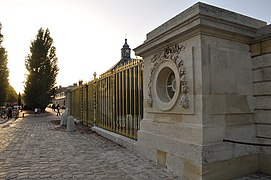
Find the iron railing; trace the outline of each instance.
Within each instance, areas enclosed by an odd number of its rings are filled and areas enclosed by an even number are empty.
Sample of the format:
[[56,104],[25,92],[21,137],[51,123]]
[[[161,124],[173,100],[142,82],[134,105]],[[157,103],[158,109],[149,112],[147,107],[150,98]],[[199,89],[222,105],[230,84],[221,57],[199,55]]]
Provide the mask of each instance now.
[[81,119],[83,123],[89,126],[94,125],[105,129],[125,136],[133,139],[137,139],[137,130],[139,130],[139,123],[143,116],[143,73],[142,60],[136,59],[132,59],[130,62],[114,69],[106,72],[98,78],[95,76],[93,80],[85,84],[83,84],[73,89],[72,94],[71,111],[71,115],[76,118]]

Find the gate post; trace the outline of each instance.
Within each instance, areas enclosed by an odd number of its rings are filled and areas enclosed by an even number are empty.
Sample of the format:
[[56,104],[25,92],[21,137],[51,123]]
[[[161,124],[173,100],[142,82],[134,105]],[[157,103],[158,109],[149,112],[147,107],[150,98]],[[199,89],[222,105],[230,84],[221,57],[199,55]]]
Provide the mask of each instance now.
[[72,90],[69,88],[67,88],[66,95],[66,104],[65,111],[62,116],[61,119],[60,125],[67,125],[67,119],[70,115],[71,117],[71,100]]

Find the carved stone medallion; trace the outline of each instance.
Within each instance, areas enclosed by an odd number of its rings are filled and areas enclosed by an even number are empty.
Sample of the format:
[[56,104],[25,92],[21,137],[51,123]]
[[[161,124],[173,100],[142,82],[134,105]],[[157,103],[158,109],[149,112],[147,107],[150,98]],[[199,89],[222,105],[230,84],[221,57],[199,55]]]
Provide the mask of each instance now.
[[[188,109],[189,105],[187,94],[189,89],[186,79],[186,74],[184,65],[183,60],[181,57],[181,53],[186,49],[185,45],[176,44],[175,46],[165,48],[164,50],[157,53],[153,55],[151,59],[150,72],[150,78],[147,85],[148,87],[147,99],[147,103],[149,107],[153,107],[153,88],[154,78],[156,77],[155,81],[157,82],[159,87],[160,87],[159,83],[166,86],[164,92],[160,92],[157,89],[158,99],[161,99],[161,102],[167,101],[176,100],[175,96],[178,97],[178,95],[175,95],[178,91],[181,95],[181,99],[180,103],[181,108]],[[168,99],[163,99],[164,95],[158,95],[165,92]],[[162,110],[167,110],[170,108],[162,108]],[[174,68],[170,68],[173,66],[166,64],[173,64]],[[156,72],[161,74],[160,76],[159,74],[155,76]],[[161,78],[166,80],[160,80]],[[179,89],[176,89],[177,85]],[[159,78],[159,80],[156,79]],[[178,80],[178,82],[175,81]]]

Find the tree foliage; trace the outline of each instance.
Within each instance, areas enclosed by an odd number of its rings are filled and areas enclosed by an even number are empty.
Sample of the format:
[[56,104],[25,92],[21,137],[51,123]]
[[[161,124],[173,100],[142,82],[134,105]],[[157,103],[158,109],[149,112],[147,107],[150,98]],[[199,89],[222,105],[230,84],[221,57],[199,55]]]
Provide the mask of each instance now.
[[3,39],[3,35],[1,33],[2,25],[0,22],[0,107],[2,104],[3,106],[5,102],[7,97],[7,94],[9,86],[9,81],[8,79],[9,75],[9,71],[7,65],[8,62],[7,53],[5,49],[2,45]]
[[53,40],[50,36],[50,33],[48,29],[44,30],[40,28],[37,35],[35,40],[31,42],[30,51],[30,55],[29,53],[25,60],[25,65],[28,73],[26,79],[24,93],[24,100],[26,104],[27,108],[32,109],[38,107],[44,110],[49,103],[51,98],[55,93],[56,78],[58,73],[58,67],[57,62],[56,49],[53,45]]
[[9,85],[7,93],[7,100],[5,100],[9,103],[17,103],[18,99],[18,94],[17,93],[11,85]]

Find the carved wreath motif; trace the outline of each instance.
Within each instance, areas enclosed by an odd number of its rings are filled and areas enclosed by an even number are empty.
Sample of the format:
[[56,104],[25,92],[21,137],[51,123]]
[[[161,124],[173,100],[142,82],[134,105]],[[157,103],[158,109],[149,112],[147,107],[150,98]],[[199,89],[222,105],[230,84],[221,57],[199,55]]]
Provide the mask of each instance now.
[[183,45],[179,45],[177,44],[172,47],[168,47],[166,48],[162,51],[154,55],[153,56],[151,60],[150,78],[148,84],[148,97],[147,102],[150,108],[151,107],[153,106],[152,91],[152,82],[154,74],[154,71],[157,65],[163,60],[169,60],[174,62],[178,68],[180,79],[181,102],[180,104],[182,108],[187,109],[189,105],[187,93],[188,93],[188,87],[187,82],[185,76],[186,75],[185,70],[183,63],[183,61],[179,56],[181,52],[185,50],[186,47]]

